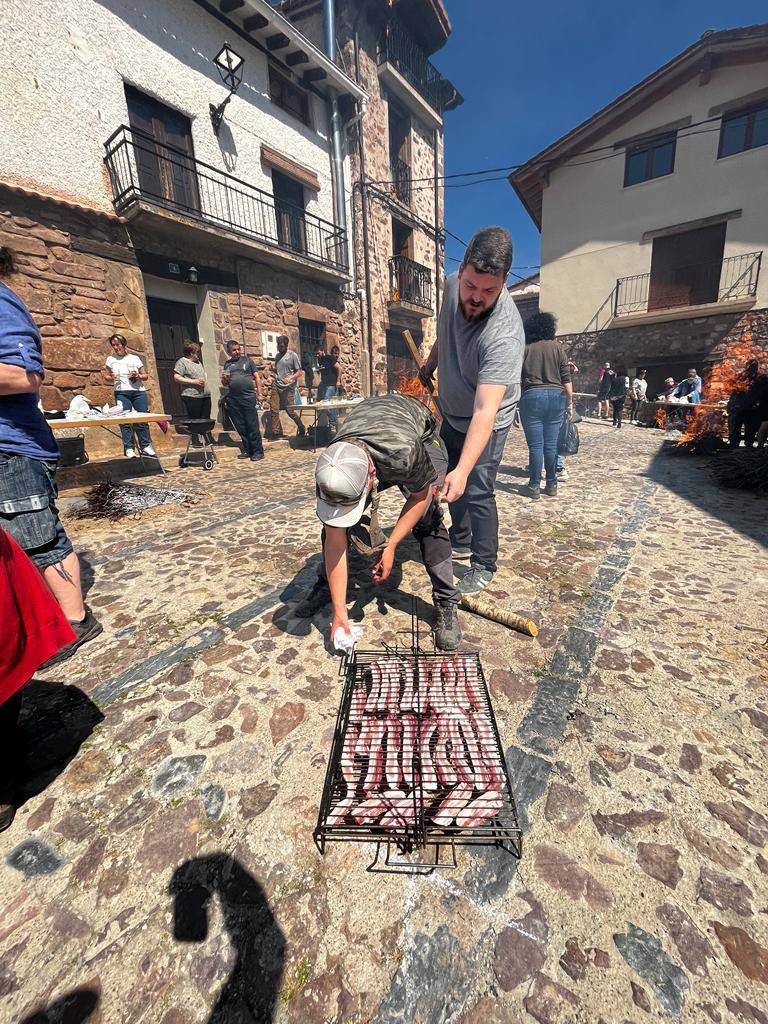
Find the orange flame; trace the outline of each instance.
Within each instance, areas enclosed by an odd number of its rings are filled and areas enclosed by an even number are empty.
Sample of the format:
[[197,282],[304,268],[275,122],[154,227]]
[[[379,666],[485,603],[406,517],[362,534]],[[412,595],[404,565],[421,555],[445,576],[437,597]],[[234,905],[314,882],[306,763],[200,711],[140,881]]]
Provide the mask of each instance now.
[[660,429],[666,429],[667,415],[665,409],[660,407],[656,410],[655,419],[655,425]]
[[706,435],[721,437],[725,430],[727,419],[726,407],[730,395],[739,391],[746,391],[751,384],[745,373],[746,363],[751,359],[759,359],[765,356],[764,350],[754,343],[751,329],[745,328],[740,339],[729,344],[721,361],[703,373],[702,402],[704,406],[721,406],[716,408],[691,407],[692,413],[687,421],[683,435],[677,445],[699,440]]
[[396,389],[398,393],[419,399],[424,402],[427,402],[429,398],[429,393],[424,387],[417,376],[409,377],[405,373],[401,373],[396,384]]

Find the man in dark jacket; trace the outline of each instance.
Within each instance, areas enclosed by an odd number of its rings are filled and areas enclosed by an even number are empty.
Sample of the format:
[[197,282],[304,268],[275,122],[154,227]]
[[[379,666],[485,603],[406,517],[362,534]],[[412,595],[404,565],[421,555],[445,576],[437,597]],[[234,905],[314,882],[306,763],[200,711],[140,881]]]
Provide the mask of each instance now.
[[[317,516],[324,525],[322,535],[324,570],[310,594],[294,609],[298,615],[308,617],[329,601],[333,605],[332,640],[338,628],[350,633],[346,604],[348,576],[348,547],[351,542],[358,550],[377,551],[379,557],[372,571],[376,583],[386,581],[392,570],[397,545],[411,532],[418,539],[424,564],[431,581],[435,608],[435,643],[442,650],[452,651],[458,647],[462,637],[457,614],[459,595],[453,581],[451,543],[443,519],[438,496],[448,469],[448,455],[429,409],[414,398],[391,394],[367,399],[351,410],[335,441],[320,457],[316,466]],[[407,498],[388,540],[383,535],[377,543],[377,519],[378,491],[397,485]],[[370,508],[370,526],[368,531],[360,523]]]

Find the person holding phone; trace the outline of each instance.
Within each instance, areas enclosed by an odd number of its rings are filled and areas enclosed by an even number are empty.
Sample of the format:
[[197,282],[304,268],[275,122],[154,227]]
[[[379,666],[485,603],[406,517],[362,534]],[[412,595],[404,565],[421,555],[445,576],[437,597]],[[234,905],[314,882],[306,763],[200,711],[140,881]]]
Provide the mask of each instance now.
[[[113,334],[108,341],[114,353],[107,358],[104,375],[107,382],[114,385],[116,402],[126,411],[134,410],[141,413],[148,411],[148,398],[145,385],[147,378],[147,372],[140,357],[135,354],[129,354],[125,337],[119,334]],[[142,454],[156,458],[156,453],[151,445],[148,425],[144,423],[136,427]],[[130,425],[125,424],[120,427],[125,456],[129,458],[135,457],[136,453],[133,447],[133,434]]]

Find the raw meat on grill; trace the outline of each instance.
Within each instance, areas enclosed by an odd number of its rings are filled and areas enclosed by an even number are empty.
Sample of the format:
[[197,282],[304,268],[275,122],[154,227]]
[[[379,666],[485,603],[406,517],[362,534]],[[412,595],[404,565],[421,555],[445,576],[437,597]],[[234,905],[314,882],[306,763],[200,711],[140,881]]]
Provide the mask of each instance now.
[[401,765],[405,779],[413,783],[414,769],[413,760],[419,734],[419,723],[414,713],[403,713],[401,720],[402,728]]
[[441,829],[472,830],[486,826],[510,806],[505,766],[483,681],[475,657],[458,654],[449,658],[392,656],[370,661],[350,690],[348,711],[340,746],[335,801],[325,815],[326,827],[390,829],[400,833],[436,826]]
[[473,828],[486,823],[490,819],[498,815],[502,808],[502,798],[499,792],[483,794],[464,807],[457,813],[456,820],[460,828]]
[[471,784],[463,783],[450,790],[441,803],[433,817],[434,823],[445,828],[451,826],[459,813],[470,803],[473,793],[473,788]]
[[371,677],[371,687],[365,707],[365,712],[369,714],[377,710],[383,685],[383,676],[381,664],[377,662],[373,662],[370,667]]
[[438,782],[433,762],[430,746],[431,739],[436,734],[438,727],[438,721],[436,716],[432,715],[422,726],[419,738],[419,749],[421,765],[421,781],[424,789],[433,790],[438,789]]
[[406,712],[412,711],[416,709],[414,703],[414,670],[412,665],[407,662],[402,662],[402,671],[404,679],[404,685],[402,694],[399,705],[401,711]]
[[403,728],[402,723],[392,714],[386,721],[386,741],[387,745],[386,760],[386,775],[389,786],[394,789],[400,786],[403,780],[403,774],[400,764],[400,756]]
[[[459,780],[452,758],[453,748],[453,738],[451,730],[451,720],[448,714],[444,712],[438,718],[437,740],[433,762],[440,782],[445,786],[454,786]],[[467,778],[462,781],[472,781]]]

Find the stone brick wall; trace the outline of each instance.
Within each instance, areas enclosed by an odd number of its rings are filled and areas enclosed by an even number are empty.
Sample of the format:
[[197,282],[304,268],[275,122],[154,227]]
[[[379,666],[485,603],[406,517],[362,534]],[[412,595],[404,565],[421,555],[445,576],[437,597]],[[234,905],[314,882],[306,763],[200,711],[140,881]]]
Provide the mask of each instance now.
[[609,360],[613,366],[624,365],[631,371],[646,365],[678,362],[696,358],[703,364],[719,362],[729,343],[743,339],[748,330],[755,345],[762,348],[768,359],[768,308],[741,313],[733,313],[653,324],[636,325],[583,334],[561,335],[559,339],[579,367],[580,372],[575,382],[575,390],[595,392],[598,372],[604,361]]
[[[231,337],[244,341],[248,352],[258,359],[262,354],[262,330],[286,333],[294,349],[299,352],[299,317],[325,322],[327,347],[339,344],[347,390],[360,393],[360,333],[357,301],[342,294],[338,287],[302,278],[232,254],[214,244],[172,243],[139,226],[126,227],[115,217],[0,186],[0,243],[9,246],[16,255],[17,272],[6,283],[22,297],[41,331],[46,378],[41,394],[44,409],[66,409],[74,395],[81,394],[98,405],[113,401],[113,388],[103,381],[102,370],[110,350],[106,339],[116,331],[126,336],[130,351],[139,355],[147,367],[150,410],[162,408],[142,275],[137,262],[136,250],[227,272],[235,281],[239,270],[243,310],[236,285],[208,287],[208,299],[219,366],[226,360],[224,341]],[[90,455],[119,454],[120,440],[102,430],[87,433],[86,442]],[[153,428],[151,434],[161,448],[171,443]],[[293,425],[286,419],[286,433],[293,432]]]
[[[139,355],[147,367],[150,408],[159,406],[154,359],[141,277],[126,232],[116,217],[67,205],[0,186],[0,244],[7,245],[15,254],[16,272],[5,282],[24,300],[41,332],[46,375],[41,394],[44,409],[66,409],[74,395],[81,394],[96,404],[113,403],[113,388],[103,381],[102,370],[110,350],[107,340],[115,331],[125,335],[131,351]],[[90,431],[87,440],[89,451],[97,454],[120,446],[103,431]]]

